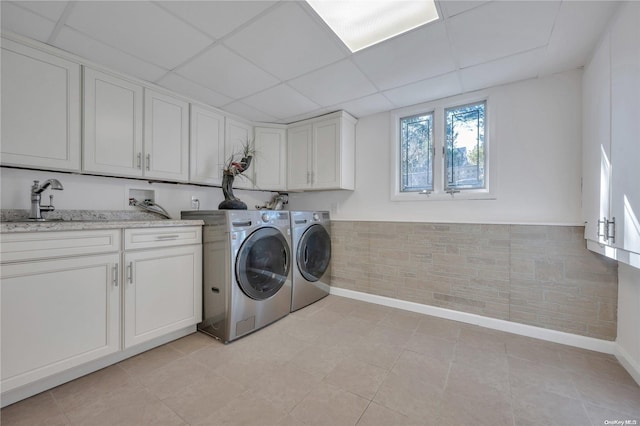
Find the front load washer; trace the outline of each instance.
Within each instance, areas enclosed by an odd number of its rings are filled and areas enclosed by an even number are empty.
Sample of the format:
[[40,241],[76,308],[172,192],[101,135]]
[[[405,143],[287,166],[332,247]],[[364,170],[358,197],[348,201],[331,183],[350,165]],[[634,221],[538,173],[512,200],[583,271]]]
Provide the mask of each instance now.
[[293,211],[289,213],[291,217],[292,247],[294,257],[292,299],[291,304],[291,312],[295,311],[315,302],[329,294],[331,273],[330,266],[331,255],[330,216],[328,211]]
[[290,311],[292,281],[291,276],[290,225],[289,211],[215,210],[182,212],[182,219],[199,219],[204,221],[203,234],[203,320],[198,326],[199,330],[226,343],[255,331],[287,315]]

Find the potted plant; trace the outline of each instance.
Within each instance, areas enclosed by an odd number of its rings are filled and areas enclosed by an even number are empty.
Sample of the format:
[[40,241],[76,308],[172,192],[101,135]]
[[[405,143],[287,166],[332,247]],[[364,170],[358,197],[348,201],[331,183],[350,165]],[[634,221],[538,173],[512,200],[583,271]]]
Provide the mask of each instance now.
[[245,177],[241,174],[248,169],[255,154],[255,151],[252,146],[252,140],[247,139],[243,144],[241,152],[235,152],[228,158],[224,166],[223,171],[222,189],[225,200],[220,203],[218,209],[233,209],[246,210],[248,206],[233,194],[233,184],[236,176]]

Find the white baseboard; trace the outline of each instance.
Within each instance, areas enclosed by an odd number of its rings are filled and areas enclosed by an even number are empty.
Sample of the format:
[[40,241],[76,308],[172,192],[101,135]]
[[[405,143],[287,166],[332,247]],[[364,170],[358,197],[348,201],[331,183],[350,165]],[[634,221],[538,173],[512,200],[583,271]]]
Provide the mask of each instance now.
[[[604,353],[617,355],[619,347],[615,342],[532,326],[494,318],[427,305],[371,294],[331,286],[330,294],[400,309],[480,326],[487,328],[572,346]],[[628,369],[626,364],[621,361],[622,365]],[[633,361],[627,355],[627,360]],[[633,376],[638,382],[638,376]]]
[[616,344],[616,348],[615,355],[618,360],[621,364],[640,386],[640,365],[637,361],[632,358],[628,352],[618,344]]

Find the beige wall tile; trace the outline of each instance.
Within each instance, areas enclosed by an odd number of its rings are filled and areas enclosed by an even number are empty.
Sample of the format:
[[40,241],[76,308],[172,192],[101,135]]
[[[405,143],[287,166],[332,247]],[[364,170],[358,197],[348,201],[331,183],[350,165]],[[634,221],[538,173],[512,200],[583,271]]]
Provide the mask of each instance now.
[[583,237],[584,227],[534,225],[444,224],[392,222],[337,222],[332,226],[334,250],[332,278],[334,286],[492,317],[610,340],[616,338],[617,264],[587,250]]

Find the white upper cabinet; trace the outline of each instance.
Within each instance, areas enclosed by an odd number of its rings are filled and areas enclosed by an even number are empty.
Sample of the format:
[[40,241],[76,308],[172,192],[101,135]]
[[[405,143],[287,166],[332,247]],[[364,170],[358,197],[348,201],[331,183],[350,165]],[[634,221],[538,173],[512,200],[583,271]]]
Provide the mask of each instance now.
[[222,181],[222,170],[225,161],[224,146],[224,116],[212,110],[196,105],[191,104],[190,127],[190,182],[203,184],[220,185]]
[[[253,128],[249,123],[243,122],[227,117],[225,123],[225,164],[233,155],[236,162],[240,161],[243,155],[243,148],[248,142],[253,149]],[[243,189],[249,189],[253,188],[253,174],[254,170],[253,163],[242,173],[243,177],[236,177],[233,187]]]
[[625,4],[611,30],[611,207],[610,217],[615,219],[615,233],[610,243],[615,247],[640,254],[640,3],[630,2]]
[[607,33],[596,50],[590,62],[585,68],[583,78],[583,195],[582,209],[585,222],[585,238],[591,240],[604,243],[604,218],[609,216],[609,204],[611,131],[610,114],[611,106],[610,91],[610,51],[609,34]]
[[[639,141],[640,123],[640,3],[628,2],[622,6],[585,70],[583,79],[583,216],[586,224],[585,233],[589,248],[640,268],[640,183],[640,145]],[[611,250],[606,247],[611,247],[618,250]]]
[[356,120],[345,112],[339,112],[303,122],[288,129],[288,190],[302,190],[306,189],[317,190],[346,189],[355,190],[355,128]]
[[144,177],[174,181],[188,181],[189,177],[189,104],[174,97],[145,88],[144,103],[144,152],[143,157]]
[[288,190],[302,190],[311,188],[311,172],[312,168],[311,161],[312,141],[313,127],[311,123],[292,127],[287,130],[288,153]]
[[287,152],[286,129],[283,127],[256,127],[254,145],[255,149],[254,168],[254,176],[255,188],[261,190],[284,191],[287,189]]
[[83,171],[113,175],[139,177],[143,176],[142,162],[143,158],[143,90],[141,86],[85,66],[84,71],[84,86]]
[[30,47],[2,38],[1,75],[2,85],[1,164],[53,170],[80,171],[80,65]]

